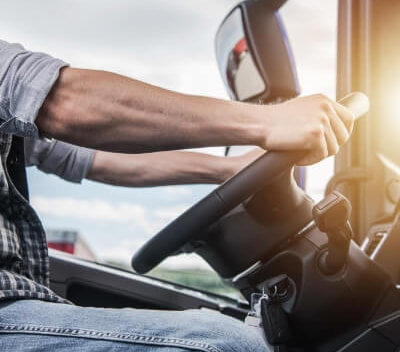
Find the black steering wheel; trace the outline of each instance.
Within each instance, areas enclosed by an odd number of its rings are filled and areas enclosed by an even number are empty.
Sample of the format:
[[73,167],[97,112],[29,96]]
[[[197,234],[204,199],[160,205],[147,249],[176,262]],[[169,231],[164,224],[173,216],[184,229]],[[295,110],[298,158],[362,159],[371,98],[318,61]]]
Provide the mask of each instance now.
[[[304,151],[277,152],[271,151],[264,154],[213,191],[178,217],[143,245],[133,257],[131,264],[135,271],[139,273],[146,273],[155,267],[169,256],[179,251],[185,244],[202,239],[207,228],[213,223],[250,197],[278,178],[304,156]],[[338,102],[349,108],[357,118],[365,114],[369,108],[368,98],[364,94],[356,92],[348,95]]]

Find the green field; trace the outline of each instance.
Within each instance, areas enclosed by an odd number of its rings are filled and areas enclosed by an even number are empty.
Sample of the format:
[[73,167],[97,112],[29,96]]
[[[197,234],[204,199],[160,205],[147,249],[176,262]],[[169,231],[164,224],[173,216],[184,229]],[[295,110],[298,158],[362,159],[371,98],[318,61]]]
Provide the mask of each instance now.
[[[225,284],[221,278],[214,272],[210,270],[198,269],[185,269],[173,270],[165,268],[156,268],[146,275],[174,283],[201,290],[235,298],[241,298],[241,294],[235,289]],[[106,264],[126,270],[131,271],[131,267],[116,261],[107,261]]]
[[235,289],[225,284],[221,278],[215,273],[211,271],[200,269],[189,269],[173,270],[162,268],[156,268],[147,275],[169,281],[190,287],[199,289],[205,291],[237,298],[240,297],[240,293]]

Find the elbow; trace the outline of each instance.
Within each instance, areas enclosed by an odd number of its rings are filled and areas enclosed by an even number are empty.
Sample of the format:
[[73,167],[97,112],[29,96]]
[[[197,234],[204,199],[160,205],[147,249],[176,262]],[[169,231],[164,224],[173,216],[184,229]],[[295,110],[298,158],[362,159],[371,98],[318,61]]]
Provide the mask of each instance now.
[[76,79],[75,69],[67,67],[62,69],[59,77],[41,106],[36,120],[36,124],[41,135],[46,137],[53,138],[60,140],[69,141],[72,135],[72,131],[75,130],[74,126],[76,123],[74,116],[76,116],[76,112],[74,107],[78,106],[79,102],[77,100],[79,95],[74,87]]
[[36,120],[36,124],[41,136],[50,138],[54,138],[58,140],[67,140],[69,127],[68,126],[68,120],[65,115],[61,110],[62,109],[58,104],[54,106],[53,102],[46,100],[43,105],[40,111]]

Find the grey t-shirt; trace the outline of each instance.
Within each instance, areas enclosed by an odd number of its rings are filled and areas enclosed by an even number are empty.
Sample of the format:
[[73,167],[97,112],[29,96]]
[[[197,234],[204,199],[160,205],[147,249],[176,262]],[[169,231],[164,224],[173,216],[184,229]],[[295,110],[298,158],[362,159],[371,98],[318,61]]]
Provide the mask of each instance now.
[[26,49],[19,44],[13,44],[0,40],[0,133],[13,134],[25,137],[39,138],[39,133],[35,122],[38,112],[50,90],[59,75],[59,70],[68,65],[61,60],[53,58],[46,54],[27,51]]
[[53,173],[67,180],[74,182],[80,182],[87,174],[93,160],[94,151],[58,141],[39,140],[39,135],[35,120],[41,106],[50,89],[58,77],[59,70],[69,64],[57,59],[53,58],[45,54],[27,51],[19,44],[13,44],[0,40],[0,133],[14,134],[25,137],[25,147],[27,166],[35,165],[44,172]]
[[26,166],[36,166],[43,172],[57,175],[62,178],[69,181],[79,183],[85,178],[92,164],[94,155],[94,150],[69,144],[61,141],[30,138],[25,138],[25,158]]

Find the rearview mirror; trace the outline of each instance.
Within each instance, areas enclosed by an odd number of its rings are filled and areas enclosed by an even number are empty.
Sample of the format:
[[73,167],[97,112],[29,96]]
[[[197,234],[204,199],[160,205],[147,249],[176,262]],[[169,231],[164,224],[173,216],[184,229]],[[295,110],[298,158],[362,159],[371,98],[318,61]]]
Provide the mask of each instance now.
[[240,3],[229,13],[222,23],[216,35],[216,54],[220,72],[229,95],[232,100],[265,103],[282,101],[297,96],[300,92],[293,57],[286,33],[278,11],[281,6],[287,0],[249,0]]

